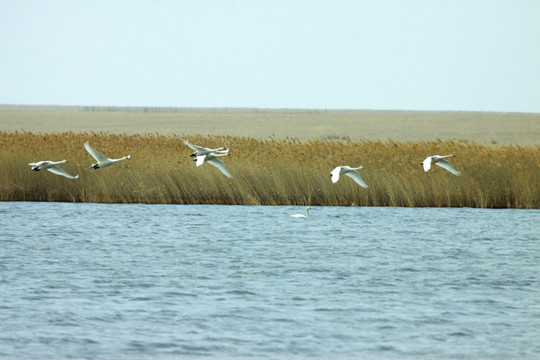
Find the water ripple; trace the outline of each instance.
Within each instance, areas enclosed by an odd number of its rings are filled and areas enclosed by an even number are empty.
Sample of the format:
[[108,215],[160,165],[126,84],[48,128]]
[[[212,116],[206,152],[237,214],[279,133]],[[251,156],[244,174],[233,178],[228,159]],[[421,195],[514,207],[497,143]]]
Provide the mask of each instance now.
[[[2,223],[0,261],[0,358],[70,358],[84,356],[90,358],[176,358],[180,357],[249,358],[539,358],[540,289],[538,274],[539,254],[537,221],[540,211],[461,209],[352,208],[313,208],[307,221],[295,221],[287,215],[300,211],[295,207],[191,206],[33,203],[0,203]],[[112,228],[104,225],[107,220],[125,224]],[[50,230],[43,230],[44,223],[57,226]],[[433,218],[445,220],[433,228]]]

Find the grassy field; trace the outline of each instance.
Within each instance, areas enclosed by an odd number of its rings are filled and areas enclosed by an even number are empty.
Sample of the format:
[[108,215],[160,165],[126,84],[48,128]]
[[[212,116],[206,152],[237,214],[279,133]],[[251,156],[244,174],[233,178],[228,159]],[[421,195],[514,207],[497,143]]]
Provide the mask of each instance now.
[[[540,208],[540,146],[491,146],[454,141],[419,141],[415,142],[375,141],[332,141],[314,140],[302,142],[293,138],[278,138],[258,139],[247,137],[194,135],[189,137],[157,134],[138,135],[72,132],[49,134],[0,131],[0,201],[49,201],[127,203],[283,205],[327,205],[392,206],[514,208]],[[229,179],[208,163],[197,168],[189,155],[192,151],[183,142],[185,137],[194,143],[210,147],[224,146],[230,148],[230,155],[223,160],[233,177]],[[451,162],[463,174],[455,176],[436,166],[426,174],[419,163],[430,154],[455,154]],[[72,174],[80,174],[80,179],[72,180],[45,171],[32,172],[27,163],[42,160],[63,160],[69,160],[62,168]],[[364,166],[360,173],[369,187],[363,189],[346,176],[333,185],[330,180],[330,171],[337,165]],[[106,156],[117,158],[130,154],[132,159],[103,169],[93,170],[89,167],[94,161],[82,146],[85,141]]]
[[348,139],[352,141],[374,140],[408,142],[430,141],[436,139],[463,143],[472,142],[485,145],[508,145],[531,146],[540,145],[540,114],[512,113],[399,111],[293,110],[233,109],[161,108],[136,108],[7,106],[0,106],[0,131],[10,131],[21,130],[46,133],[105,131],[114,134],[156,134],[167,135],[178,134],[227,135],[267,139],[272,136],[277,139],[293,137],[303,142],[313,140]]

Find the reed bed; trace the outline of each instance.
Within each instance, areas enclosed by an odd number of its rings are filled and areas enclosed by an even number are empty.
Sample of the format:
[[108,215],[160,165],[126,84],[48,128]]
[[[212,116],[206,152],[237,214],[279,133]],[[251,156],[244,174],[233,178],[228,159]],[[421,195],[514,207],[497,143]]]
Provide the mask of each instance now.
[[[391,141],[317,141],[301,142],[295,138],[279,139],[257,139],[244,137],[191,135],[187,136],[151,134],[135,135],[100,133],[80,133],[40,134],[28,132],[0,132],[0,201],[51,201],[119,203],[179,204],[301,205],[364,206],[519,208],[540,209],[540,147],[492,146],[439,140],[427,142],[402,143]],[[189,155],[192,151],[182,141],[187,138],[195,144],[211,147],[225,146],[231,149],[224,161],[233,178],[229,179],[208,163],[197,168]],[[45,171],[34,173],[27,164],[32,161],[69,159],[69,163],[60,165],[64,170],[81,176],[76,181]],[[463,174],[455,176],[436,166],[428,173],[424,172],[420,163],[429,154],[455,154],[451,162]],[[82,146],[87,140],[94,148],[110,157],[121,157],[131,153],[131,159],[104,169],[94,170],[89,167],[94,161]],[[364,166],[360,173],[370,188],[363,189],[346,176],[334,185],[330,180],[330,171],[337,165]]]

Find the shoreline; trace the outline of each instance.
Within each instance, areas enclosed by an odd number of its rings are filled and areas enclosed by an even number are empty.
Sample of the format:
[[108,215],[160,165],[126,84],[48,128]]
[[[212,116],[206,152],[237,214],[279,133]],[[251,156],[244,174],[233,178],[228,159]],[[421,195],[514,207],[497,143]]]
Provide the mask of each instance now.
[[[306,205],[298,204],[234,204],[212,203],[156,203],[134,202],[107,202],[85,201],[60,201],[56,200],[52,201],[46,200],[4,200],[0,199],[0,203],[46,203],[50,202],[72,204],[87,204],[110,205],[134,205],[157,206],[217,206],[222,207],[231,206],[238,207],[242,206],[249,207],[293,207],[305,210]],[[336,207],[379,208],[416,208],[420,209],[424,208],[457,209],[497,210],[539,211],[540,208],[526,208],[504,207],[487,207],[455,206],[417,206],[395,205],[348,205],[344,204],[338,205],[329,205],[321,204],[319,205],[309,205],[314,208],[321,207]]]

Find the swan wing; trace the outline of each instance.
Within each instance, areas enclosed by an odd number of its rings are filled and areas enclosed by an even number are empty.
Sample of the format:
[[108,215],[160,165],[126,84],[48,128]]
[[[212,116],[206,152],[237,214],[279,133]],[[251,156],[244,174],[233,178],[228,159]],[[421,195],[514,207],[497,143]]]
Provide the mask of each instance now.
[[345,174],[346,175],[353,179],[354,181],[364,188],[367,188],[368,186],[364,181],[358,172],[354,171],[350,171]]
[[442,168],[443,168],[448,171],[455,175],[460,175],[460,172],[455,169],[447,160],[442,159],[434,164]]
[[187,140],[185,140],[184,143],[192,149],[196,151],[210,151],[210,149],[200,146],[192,144]]
[[229,149],[220,150],[217,149],[212,151],[215,153],[222,154],[227,154],[229,151]]
[[49,171],[55,174],[63,176],[71,179],[75,179],[79,177],[77,174],[77,176],[73,176],[67,173],[67,172],[55,165],[47,169]]
[[431,165],[431,157],[429,157],[425,159],[422,163],[424,171],[427,172],[429,169],[430,171]]
[[232,178],[232,176],[228,171],[226,168],[224,163],[220,160],[216,158],[214,158],[209,160],[208,161],[208,162],[216,167],[225,175],[230,178]]
[[331,173],[331,179],[333,183],[335,183],[339,180],[340,174],[340,167],[336,167]]
[[196,166],[200,166],[204,163],[206,156],[207,155],[200,155],[202,156],[197,156],[196,159]]
[[103,162],[109,160],[109,159],[91,147],[90,146],[88,142],[85,142],[84,145],[86,149],[89,153],[95,160],[99,162]]

